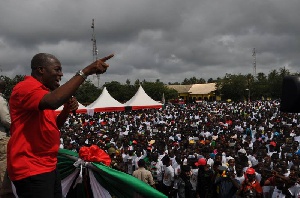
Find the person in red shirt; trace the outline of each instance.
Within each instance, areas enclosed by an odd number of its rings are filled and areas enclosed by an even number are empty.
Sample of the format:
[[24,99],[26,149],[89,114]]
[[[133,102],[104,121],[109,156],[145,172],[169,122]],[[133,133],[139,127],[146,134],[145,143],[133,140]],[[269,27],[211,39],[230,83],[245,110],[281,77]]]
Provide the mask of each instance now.
[[261,186],[259,182],[256,179],[255,169],[251,168],[248,168],[245,173],[245,180],[242,182],[241,187],[237,194],[242,196],[243,197],[250,197],[261,198],[262,196],[263,191]]
[[[114,56],[111,55],[92,63],[79,72],[61,87],[59,83],[63,75],[60,61],[54,55],[43,53],[39,53],[34,56],[31,61],[31,76],[25,76],[25,79],[19,83],[13,88],[9,103],[11,116],[11,137],[8,143],[7,150],[7,164],[8,174],[13,183],[16,188],[17,195],[20,197],[41,198],[39,197],[47,198],[62,197],[61,183],[58,172],[56,168],[57,162],[57,156],[60,143],[60,130],[70,113],[78,108],[78,101],[72,96],[88,75],[104,73],[109,65],[104,62]],[[54,110],[64,104],[64,107],[60,114],[57,116]]]

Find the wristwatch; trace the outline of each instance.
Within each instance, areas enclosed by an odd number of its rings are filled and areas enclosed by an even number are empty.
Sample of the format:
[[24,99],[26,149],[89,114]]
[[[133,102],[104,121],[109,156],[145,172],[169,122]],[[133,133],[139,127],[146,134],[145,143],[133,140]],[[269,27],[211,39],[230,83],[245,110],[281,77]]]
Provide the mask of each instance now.
[[87,78],[87,74],[86,76],[82,70],[79,70],[76,74],[76,76],[81,76],[85,81]]

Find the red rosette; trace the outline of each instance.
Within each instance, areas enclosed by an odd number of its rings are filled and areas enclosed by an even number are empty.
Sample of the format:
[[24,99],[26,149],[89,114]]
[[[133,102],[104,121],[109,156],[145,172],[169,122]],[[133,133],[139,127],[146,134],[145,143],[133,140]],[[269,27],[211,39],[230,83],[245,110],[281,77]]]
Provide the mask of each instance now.
[[90,146],[92,147],[86,147],[84,146],[80,148],[79,155],[80,158],[87,162],[96,162],[100,163],[100,162],[108,166],[110,165],[111,161],[110,157],[105,151],[101,149],[97,146],[95,145]]

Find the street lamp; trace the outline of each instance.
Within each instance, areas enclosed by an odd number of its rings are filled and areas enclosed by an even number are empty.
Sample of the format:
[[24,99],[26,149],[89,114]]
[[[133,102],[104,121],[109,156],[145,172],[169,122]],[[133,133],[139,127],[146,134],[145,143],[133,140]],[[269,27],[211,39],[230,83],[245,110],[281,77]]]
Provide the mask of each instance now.
[[244,90],[248,91],[248,103],[250,103],[250,88],[249,90],[248,88]]

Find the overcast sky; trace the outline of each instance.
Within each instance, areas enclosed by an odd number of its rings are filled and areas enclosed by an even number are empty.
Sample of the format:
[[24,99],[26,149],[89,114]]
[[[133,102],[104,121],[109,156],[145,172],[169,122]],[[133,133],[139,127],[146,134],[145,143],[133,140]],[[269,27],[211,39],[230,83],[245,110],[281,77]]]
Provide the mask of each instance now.
[[[98,58],[114,53],[115,57],[108,61],[110,67],[107,72],[100,77],[100,83],[115,81],[123,83],[128,79],[133,83],[137,79],[151,81],[158,79],[165,83],[172,82],[181,82],[186,78],[196,77],[205,79],[223,77],[226,73],[235,74],[253,74],[253,61],[252,50],[256,48],[256,73],[263,72],[267,75],[271,70],[285,67],[292,72],[300,72],[300,0],[149,0],[16,0],[0,0],[0,59],[1,75],[5,75],[11,78],[18,74],[29,75],[31,58],[37,53],[44,52],[53,54],[61,61],[64,73],[63,82],[67,81],[77,70],[82,69],[93,61],[92,44],[92,19],[95,19],[95,34],[99,53]],[[88,78],[97,84],[97,79],[94,75]]]

